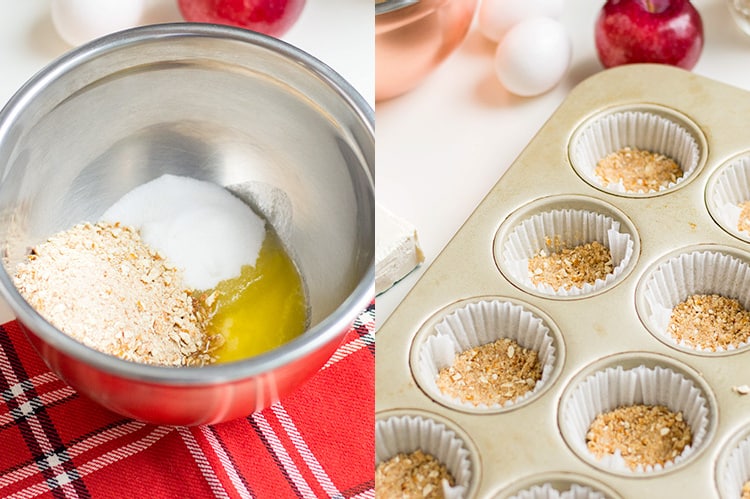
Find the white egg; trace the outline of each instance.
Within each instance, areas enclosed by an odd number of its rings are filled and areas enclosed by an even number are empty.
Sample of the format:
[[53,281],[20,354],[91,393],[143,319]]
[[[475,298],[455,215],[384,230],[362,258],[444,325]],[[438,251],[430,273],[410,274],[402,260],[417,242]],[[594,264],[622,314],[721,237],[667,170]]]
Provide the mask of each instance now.
[[54,26],[63,40],[69,44],[75,46],[80,45],[99,37],[113,32],[132,27],[137,26],[141,20],[145,9],[145,0],[53,0],[51,6],[51,15]]
[[478,15],[478,28],[483,35],[494,41],[500,41],[510,28],[522,21],[534,17],[548,17],[556,19],[562,15],[563,7],[563,0],[482,0]]
[[495,56],[495,70],[498,78],[505,88],[512,93],[522,96],[534,96],[548,91],[558,84],[565,74],[570,64],[572,50],[570,37],[561,22],[548,18],[540,17],[525,20],[514,26],[506,35],[498,46]]

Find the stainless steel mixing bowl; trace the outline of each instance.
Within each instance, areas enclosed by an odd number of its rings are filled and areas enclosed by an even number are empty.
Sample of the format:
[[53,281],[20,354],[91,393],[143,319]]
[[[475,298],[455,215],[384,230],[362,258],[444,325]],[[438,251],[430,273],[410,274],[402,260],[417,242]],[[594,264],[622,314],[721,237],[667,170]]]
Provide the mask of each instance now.
[[[352,322],[374,297],[374,112],[349,84],[319,60],[277,39],[234,28],[181,23],[138,28],[102,38],[65,55],[37,74],[12,98],[0,114],[0,244],[4,258],[0,274],[0,289],[31,341],[52,370],[80,392],[116,412],[153,423],[188,425],[226,421],[262,409],[284,396],[319,369],[337,347]],[[131,363],[85,347],[53,327],[24,300],[12,283],[13,267],[26,256],[30,247],[80,221],[96,221],[102,212],[128,190],[166,173],[185,175],[231,187],[239,195],[252,194],[252,203],[266,214],[293,253],[307,288],[311,313],[310,327],[301,337],[267,354],[234,363],[196,368],[170,368]]]

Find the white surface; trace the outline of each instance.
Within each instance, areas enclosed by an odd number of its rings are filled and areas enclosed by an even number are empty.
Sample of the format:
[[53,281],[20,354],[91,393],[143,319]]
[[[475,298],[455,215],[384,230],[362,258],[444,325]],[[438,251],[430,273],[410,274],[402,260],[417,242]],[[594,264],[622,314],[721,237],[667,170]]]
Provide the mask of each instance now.
[[[377,127],[377,198],[389,210],[413,223],[417,228],[426,259],[423,265],[377,299],[376,314],[378,327],[383,323],[459,228],[575,85],[602,69],[595,52],[593,26],[603,0],[565,0],[562,21],[572,37],[573,51],[571,68],[561,83],[547,94],[530,98],[515,97],[504,90],[494,75],[493,64],[495,45],[480,34],[475,25],[460,48],[418,87],[406,95],[376,105]],[[750,39],[735,27],[725,0],[694,0],[703,19],[705,40],[704,52],[692,72],[750,90]]]
[[[371,0],[308,0],[300,18],[283,39],[323,61],[351,83],[372,106],[374,101],[374,4]],[[5,10],[0,18],[0,106],[4,104],[32,75],[71,48],[59,36],[54,29],[51,18],[50,0],[35,0],[29,1],[5,2]],[[182,21],[176,0],[146,0],[147,9],[143,24]],[[0,323],[4,323],[13,317],[5,303],[0,298]]]

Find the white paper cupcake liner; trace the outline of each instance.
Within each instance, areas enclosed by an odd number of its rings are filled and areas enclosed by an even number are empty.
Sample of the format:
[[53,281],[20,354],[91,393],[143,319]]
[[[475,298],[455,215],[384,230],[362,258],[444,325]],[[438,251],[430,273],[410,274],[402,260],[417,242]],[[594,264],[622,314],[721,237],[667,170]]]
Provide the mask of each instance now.
[[707,192],[707,204],[715,220],[728,232],[746,240],[750,240],[750,232],[740,231],[738,226],[741,209],[739,204],[750,200],[750,155],[746,155],[733,161],[720,169],[715,175],[715,179],[711,182],[711,186]]
[[[423,389],[436,399],[460,408],[499,409],[524,401],[537,394],[549,380],[557,359],[555,341],[549,328],[542,319],[518,304],[500,300],[483,300],[471,303],[452,312],[434,327],[434,333],[425,337],[421,344],[415,345],[418,350],[417,362],[412,368]],[[536,351],[542,367],[542,376],[532,390],[512,401],[508,401],[504,404],[477,405],[451,397],[441,392],[436,383],[438,372],[442,369],[452,365],[456,355],[469,349],[493,342],[503,337],[516,341],[522,347]]]
[[405,416],[394,416],[377,420],[375,428],[376,446],[376,464],[383,462],[401,453],[409,454],[418,450],[431,455],[445,466],[455,480],[455,486],[448,485],[447,480],[443,482],[444,495],[446,499],[461,499],[465,497],[471,483],[473,470],[469,451],[464,442],[458,435],[443,424],[422,416]]
[[609,154],[626,147],[636,148],[662,154],[675,160],[683,172],[683,176],[673,183],[654,192],[659,192],[673,187],[688,178],[698,167],[700,156],[700,149],[697,141],[687,129],[673,121],[658,114],[642,111],[624,111],[607,115],[595,120],[586,126],[575,138],[570,149],[571,162],[580,175],[592,185],[611,192],[623,194],[646,194],[626,190],[622,183],[604,185],[602,181],[595,173],[596,164]]
[[[504,265],[511,277],[522,286],[549,295],[564,297],[582,295],[598,291],[614,282],[626,267],[633,255],[634,242],[629,233],[620,232],[620,223],[609,216],[585,210],[560,209],[537,214],[525,220],[514,229],[507,239],[501,253]],[[594,242],[594,240],[609,248],[615,269],[603,279],[599,279],[592,283],[585,283],[580,287],[560,288],[556,290],[547,283],[536,285],[531,281],[528,268],[528,261],[543,250],[550,250],[548,242],[559,242],[572,247]]]
[[[643,365],[629,370],[618,366],[599,371],[583,380],[567,397],[562,407],[560,426],[572,448],[579,456],[585,456],[603,468],[627,474],[644,474],[668,469],[686,460],[704,444],[707,439],[711,416],[708,402],[702,391],[683,375],[664,367],[647,368]],[[598,415],[623,406],[638,405],[663,405],[675,412],[681,412],[692,433],[692,443],[673,461],[660,465],[639,466],[633,471],[619,453],[604,456],[598,461],[586,446],[586,436],[592,422]]]
[[[643,295],[641,317],[651,331],[671,343],[681,347],[703,352],[711,350],[687,344],[683,341],[678,341],[667,331],[673,308],[690,296],[697,294],[715,294],[729,298],[737,299],[745,309],[750,309],[750,266],[743,261],[730,255],[714,251],[694,251],[681,254],[662,263],[647,277],[642,290]],[[726,348],[718,347],[715,351],[733,350],[748,345],[746,341]]]
[[544,484],[540,485],[536,485],[526,490],[521,491],[513,495],[510,499],[608,499],[608,496],[600,492],[594,490],[589,487],[576,484],[571,485],[569,489],[561,491],[549,484]]
[[726,460],[718,478],[723,499],[736,498],[740,498],[743,485],[750,479],[750,436],[740,442],[731,452]]

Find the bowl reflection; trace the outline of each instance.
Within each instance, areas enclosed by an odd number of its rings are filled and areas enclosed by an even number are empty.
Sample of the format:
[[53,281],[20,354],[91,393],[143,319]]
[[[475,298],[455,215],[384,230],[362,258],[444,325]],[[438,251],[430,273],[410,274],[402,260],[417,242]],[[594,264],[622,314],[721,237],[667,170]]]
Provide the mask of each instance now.
[[416,2],[407,2],[395,0],[387,0],[379,5],[376,17],[376,100],[380,101],[392,98],[411,90],[420,83],[459,46],[466,36],[474,16],[478,0],[420,0]]

